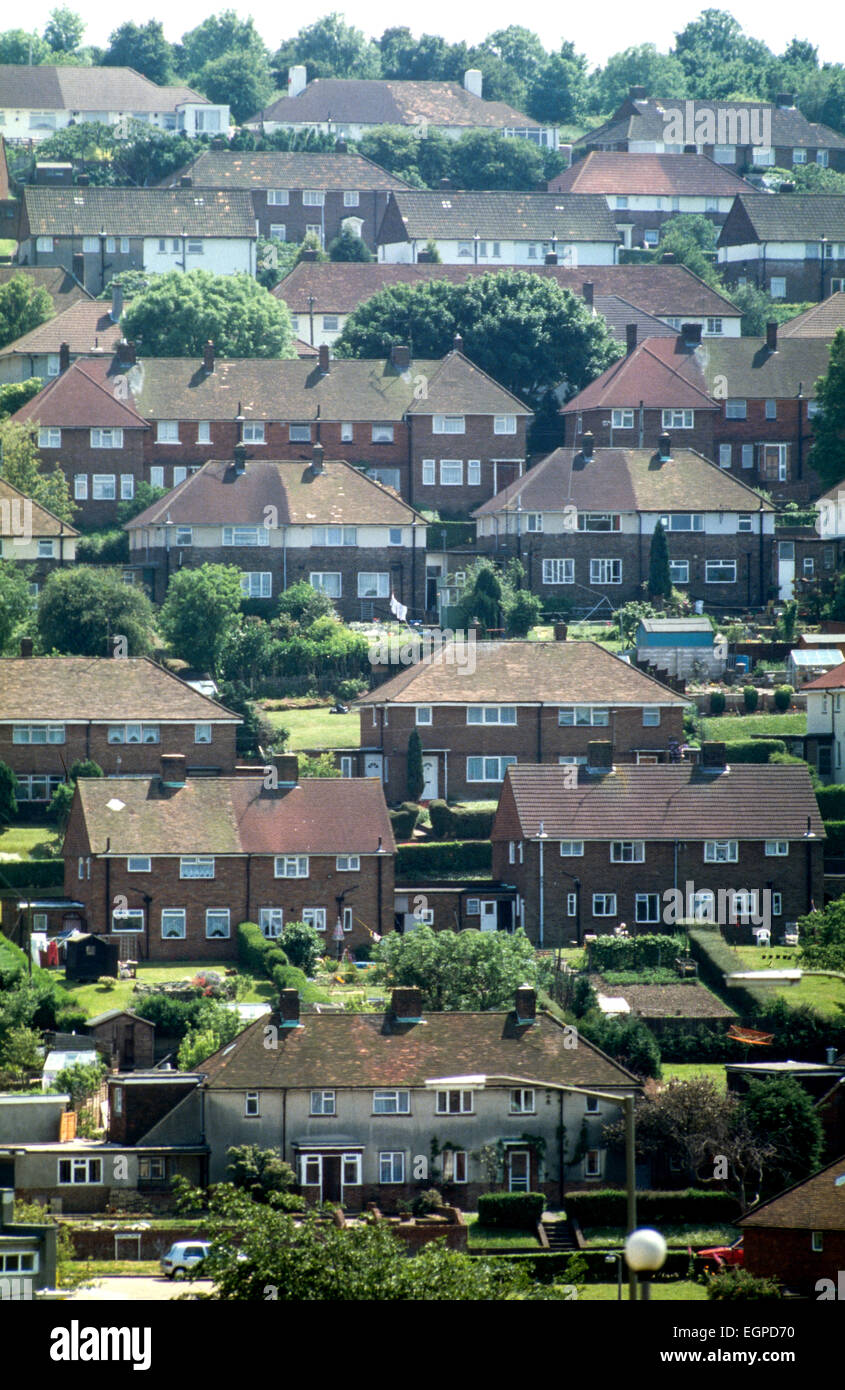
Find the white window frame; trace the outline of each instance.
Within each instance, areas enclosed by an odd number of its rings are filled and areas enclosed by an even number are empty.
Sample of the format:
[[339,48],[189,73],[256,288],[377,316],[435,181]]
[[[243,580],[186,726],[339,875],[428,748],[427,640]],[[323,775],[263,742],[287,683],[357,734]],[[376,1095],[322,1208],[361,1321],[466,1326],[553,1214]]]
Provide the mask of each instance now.
[[764,842],[764,851],[766,857],[786,857],[789,853],[789,844],[788,840],[771,839]]
[[460,435],[466,432],[465,415],[433,415],[432,420],[432,434]]
[[[186,940],[186,910],[182,908],[162,908],[160,930],[162,940],[171,939]],[[164,931],[167,924],[168,930]]]
[[622,584],[622,559],[607,559],[597,558],[590,560],[590,583],[604,586]]
[[[737,561],[713,560],[705,560],[705,584],[728,584],[737,582]],[[716,574],[715,571],[725,571],[725,574]]]
[[517,432],[517,415],[506,414],[493,416],[493,431],[494,435],[515,435]]
[[582,857],[584,854],[584,840],[579,840],[570,839],[560,841],[560,855],[567,858],[576,857]]
[[616,915],[617,911],[617,899],[615,893],[594,893],[592,896],[592,915],[595,917],[612,917]]
[[694,429],[694,410],[683,408],[663,408],[661,414],[662,429]]
[[[359,571],[357,575],[357,598],[362,599],[384,599],[390,596],[390,572],[369,572]],[[375,589],[375,592],[369,592],[368,589]]]
[[402,1185],[405,1181],[405,1151],[379,1151],[379,1186],[396,1185]]
[[258,924],[266,940],[274,940],[280,937],[284,928],[284,909],[280,907],[264,907],[259,909]]
[[[466,782],[471,783],[491,783],[495,784],[503,782],[507,767],[517,763],[517,757],[513,755],[492,756],[488,755],[471,755],[466,758]],[[481,763],[481,768],[474,768],[470,765]],[[472,775],[478,772],[482,775]]]
[[360,856],[357,854],[336,855],[336,868],[337,872],[360,872]]
[[215,876],[215,857],[206,855],[180,856],[180,869],[179,874],[180,880],[212,880]]
[[123,429],[115,427],[91,427],[90,432],[90,448],[117,449],[123,447]]
[[321,1115],[336,1116],[336,1091],[332,1089],[312,1089],[310,1093],[310,1104],[309,1113],[314,1116]]
[[[205,913],[205,935],[207,940],[230,939],[231,933],[231,910],[227,908],[214,908],[208,907]],[[225,930],[212,930],[212,921],[215,917],[221,919],[219,926],[225,926]]]
[[158,420],[156,427],[156,444],[179,444],[179,422],[176,420]]
[[38,433],[38,448],[61,448],[61,429],[54,427],[40,427]]
[[617,840],[610,843],[610,863],[645,863],[645,842],[641,840]]
[[514,1088],[510,1092],[509,1114],[536,1114],[536,1091],[532,1088]]
[[555,585],[574,584],[574,558],[562,557],[543,558],[542,567],[542,584],[547,585]]
[[[454,1116],[459,1115],[474,1114],[474,1092],[469,1089],[448,1088],[436,1091],[435,1114]],[[452,1097],[457,1097],[457,1101],[453,1104]]]
[[265,423],[262,421],[248,421],[243,424],[242,440],[245,443],[256,445],[261,445],[265,444]]
[[645,924],[655,924],[660,922],[660,893],[635,893],[635,922]]
[[143,855],[131,855],[127,857],[127,872],[134,873],[151,873],[151,857]]
[[247,1091],[244,1096],[244,1118],[260,1118],[261,1114],[260,1097],[260,1092],[256,1091]]
[[704,863],[738,863],[738,841],[734,839],[725,841],[708,840],[704,842]]
[[397,1088],[379,1088],[372,1091],[372,1114],[377,1115],[407,1115],[411,1114],[410,1101],[410,1090]]
[[102,475],[92,474],[92,500],[117,500],[117,479],[115,474]]

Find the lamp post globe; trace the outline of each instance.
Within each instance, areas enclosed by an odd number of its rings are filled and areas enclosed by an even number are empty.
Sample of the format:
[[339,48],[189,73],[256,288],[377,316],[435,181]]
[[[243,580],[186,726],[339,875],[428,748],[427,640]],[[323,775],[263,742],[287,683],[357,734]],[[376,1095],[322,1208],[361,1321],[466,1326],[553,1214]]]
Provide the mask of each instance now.
[[667,1247],[664,1238],[658,1231],[648,1228],[642,1228],[633,1232],[627,1237],[625,1245],[625,1255],[628,1266],[637,1273],[648,1274],[659,1270],[664,1264],[667,1253]]

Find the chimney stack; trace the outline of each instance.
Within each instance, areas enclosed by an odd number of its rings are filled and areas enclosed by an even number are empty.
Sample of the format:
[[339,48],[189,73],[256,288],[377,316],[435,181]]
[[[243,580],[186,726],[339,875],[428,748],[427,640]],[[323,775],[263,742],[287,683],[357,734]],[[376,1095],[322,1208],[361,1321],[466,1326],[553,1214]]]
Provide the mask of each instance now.
[[188,175],[184,175],[180,177],[180,187],[185,188],[191,188],[193,184],[192,176]]
[[110,315],[112,322],[118,323],[123,312],[124,302],[123,290],[120,281],[115,279],[112,283],[112,301]]
[[136,361],[136,353],[135,344],[127,341],[126,339],[121,339],[118,344],[116,351],[117,364],[120,368],[134,365]]
[[701,745],[700,767],[714,773],[726,770],[726,744],[722,741],[705,741]]
[[321,375],[327,375],[330,370],[330,357],[328,344],[320,344],[318,350],[319,368]]
[[288,81],[288,98],[294,98],[300,95],[304,90],[307,84],[307,71],[305,65],[296,65],[289,68]]
[[664,251],[661,256],[661,264],[675,264],[676,260],[675,253],[670,251]]
[[85,259],[83,253],[79,252],[73,252],[72,257],[72,268],[71,272],[75,280],[85,289]]
[[479,98],[482,98],[483,75],[480,69],[470,69],[465,71],[464,76],[464,87],[467,92]]
[[557,252],[551,251],[546,253],[545,258],[545,264],[550,266],[557,265],[559,260]]
[[408,369],[410,365],[410,350],[407,346],[398,344],[391,345],[390,356],[390,363],[398,370],[403,371]]
[[394,1020],[398,1022],[418,1022],[422,1020],[422,994],[420,989],[416,987],[397,987],[392,990],[390,1012]]
[[766,323],[766,345],[769,353],[774,353],[778,351],[778,325],[776,321],[771,321]]
[[68,342],[61,342],[59,349],[59,374],[61,375],[68,370],[70,363],[70,351]]
[[33,655],[33,638],[25,637],[20,640],[20,657],[23,659],[31,659]]
[[588,742],[587,751],[587,770],[591,772],[606,773],[613,771],[613,746],[611,740],[593,740]]
[[160,783],[163,788],[179,788],[185,786],[185,771],[186,759],[184,754],[162,753],[160,760]]
[[324,470],[324,449],[321,443],[317,442],[313,446],[312,454],[311,469],[313,475],[317,476],[322,474]]
[[336,141],[335,152],[344,154],[348,152],[348,145],[346,140],[340,139]]
[[300,1020],[300,1003],[299,994],[296,989],[282,989],[279,995],[279,1021],[281,1028],[286,1029],[302,1027]]
[[672,457],[671,450],[671,437],[668,432],[663,431],[659,436],[658,443],[658,451],[660,462],[670,461]]
[[592,430],[586,430],[582,436],[581,452],[584,460],[589,461],[593,460],[594,444],[594,436]]
[[77,187],[90,187],[90,175],[86,173],[80,173],[77,178]]
[[215,366],[215,354],[214,343],[210,339],[206,341],[203,352],[203,369],[205,373],[210,374],[214,372]]
[[629,99],[632,101],[643,101],[647,100],[647,87],[640,85],[629,86]]
[[516,1020],[518,1024],[533,1024],[536,1020],[536,992],[533,986],[527,984],[523,984],[515,990],[515,1006]]
[[626,325],[626,352],[629,356],[637,348],[638,329],[636,323],[630,323]]
[[247,458],[246,447],[240,440],[234,447],[234,469],[236,476],[241,476],[245,473]]
[[289,788],[297,785],[299,780],[299,762],[297,753],[287,753],[272,756],[271,761],[276,770],[278,787],[285,787]]
[[582,287],[582,297],[586,305],[591,308],[594,307],[594,282],[585,282]]
[[684,345],[691,348],[695,348],[701,344],[702,330],[702,325],[698,323],[682,323],[681,330]]
[[464,340],[461,334],[455,333],[453,340],[453,351],[462,354],[464,351]]
[[792,93],[781,93],[776,95],[776,104],[780,109],[785,110],[794,109],[796,101],[796,94]]

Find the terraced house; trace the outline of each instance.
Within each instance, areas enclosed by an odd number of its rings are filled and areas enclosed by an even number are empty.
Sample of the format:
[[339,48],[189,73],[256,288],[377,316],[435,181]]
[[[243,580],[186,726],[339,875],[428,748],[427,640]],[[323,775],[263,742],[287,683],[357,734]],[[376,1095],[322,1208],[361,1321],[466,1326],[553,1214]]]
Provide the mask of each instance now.
[[18,800],[24,803],[46,803],[76,761],[94,760],[108,777],[147,775],[158,767],[162,753],[181,753],[190,776],[211,776],[235,770],[235,739],[240,717],[197,691],[147,658],[32,657],[32,642],[23,642],[21,657],[0,659],[0,760],[10,767],[19,781]]
[[360,751],[350,756],[349,773],[381,778],[390,803],[406,798],[406,758],[409,737],[415,728],[423,745],[424,801],[435,797],[479,799],[497,795],[508,766],[525,763],[585,764],[592,739],[609,738],[615,760],[626,763],[667,761],[682,742],[684,699],[593,642],[450,641],[360,699]]
[[243,768],[237,777],[187,778],[185,754],[162,754],[157,776],[78,781],[64,843],[66,894],[82,904],[83,929],[118,941],[124,954],[143,960],[225,960],[237,957],[236,927],[243,921],[257,921],[268,938],[279,936],[286,921],[306,921],[325,937],[327,951],[361,945],[392,928],[395,844],[381,786],[373,780],[299,779],[296,755],[281,757],[265,773]]
[[648,932],[687,919],[710,921],[735,932],[735,939],[753,941],[753,921],[768,928],[772,944],[795,926],[796,919],[824,901],[823,853],[824,829],[806,766],[726,765],[724,743],[703,744],[700,765],[633,767],[617,765],[609,743],[597,742],[576,783],[559,767],[510,767],[506,775],[492,832],[494,878],[506,878],[518,888],[519,922],[535,945],[551,947],[582,940],[586,933],[606,934],[624,924],[630,932]]
[[580,448],[559,448],[475,512],[478,547],[503,559],[515,554],[525,566],[529,586],[550,606],[558,604],[563,613],[609,612],[640,595],[648,579],[651,538],[659,519],[668,537],[672,583],[708,606],[766,606],[773,584],[774,508],[752,489],[689,447],[680,447],[666,430],[659,435],[656,448],[594,447],[591,433],[584,431]]
[[738,196],[722,228],[717,245],[719,268],[729,285],[751,284],[766,291],[772,298],[795,302],[811,300],[823,301],[830,294],[845,288],[845,197],[832,195],[811,196],[794,193],[773,195],[758,194]]

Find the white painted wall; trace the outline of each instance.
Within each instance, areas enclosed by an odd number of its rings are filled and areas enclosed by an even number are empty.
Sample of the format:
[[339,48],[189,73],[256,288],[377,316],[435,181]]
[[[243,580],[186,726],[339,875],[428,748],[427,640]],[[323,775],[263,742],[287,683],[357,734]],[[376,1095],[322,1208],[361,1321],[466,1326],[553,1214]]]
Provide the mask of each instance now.
[[[580,242],[566,243],[558,241],[556,249],[560,265],[573,267],[616,264],[618,242]],[[479,257],[477,264],[494,267],[500,265],[522,265],[533,267],[543,264],[546,250],[551,250],[551,242],[502,240],[498,240],[500,251],[499,257]],[[383,244],[378,247],[380,262],[401,264],[414,263],[417,259],[417,253],[426,247],[426,238],[413,242],[399,242]],[[467,244],[465,240],[433,238],[443,264],[469,265],[475,262],[474,246],[471,254],[467,255],[465,249]],[[490,248],[495,238],[484,235],[480,227],[481,238]]]
[[162,252],[159,248],[160,237],[145,237],[143,245],[143,264],[145,270],[153,272],[200,269],[219,274],[232,274],[240,272],[254,274],[256,240],[251,238],[202,237],[203,251],[201,255],[184,253],[182,238],[178,238],[179,252],[172,251],[173,237],[167,236],[163,239],[168,250]]

